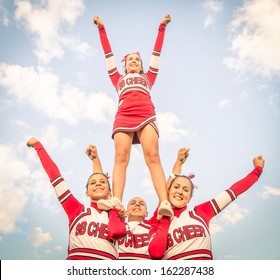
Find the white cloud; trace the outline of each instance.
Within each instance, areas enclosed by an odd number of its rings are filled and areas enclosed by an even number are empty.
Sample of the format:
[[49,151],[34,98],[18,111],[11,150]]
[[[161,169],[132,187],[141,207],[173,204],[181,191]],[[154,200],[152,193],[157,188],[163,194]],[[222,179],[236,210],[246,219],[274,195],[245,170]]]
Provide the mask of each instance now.
[[0,1],[0,12],[2,19],[2,23],[4,26],[8,26],[10,23],[9,16],[9,12],[3,5],[2,1]]
[[46,253],[44,254],[51,255],[55,252],[60,252],[64,250],[64,248],[60,246],[57,246],[52,249],[46,249],[44,252]]
[[149,196],[151,195],[153,196],[155,195],[155,191],[151,178],[147,178],[149,177],[145,178],[142,180],[142,184],[143,188],[145,194]]
[[280,75],[280,20],[280,4],[279,0],[253,0],[249,1],[246,1],[242,7],[238,9],[234,16],[233,20],[230,25],[230,35],[232,56],[225,58],[224,62],[227,67],[243,73],[247,71],[265,76],[274,75]]
[[64,137],[63,138],[60,134],[59,128],[55,125],[51,124],[44,128],[42,135],[38,136],[38,140],[48,146],[48,150],[51,151],[56,150],[57,148],[65,150],[71,149],[74,147],[74,143],[72,139]]
[[61,43],[65,46],[69,47],[69,49],[78,55],[78,57],[83,59],[84,58],[88,56],[92,53],[92,47],[87,43],[80,40],[79,38],[75,38],[71,36],[66,36],[61,38]]
[[158,125],[159,129],[159,133],[162,140],[168,142],[178,141],[186,137],[195,137],[197,133],[195,132],[193,128],[189,127],[187,130],[182,128],[179,128],[181,120],[172,112],[158,112],[157,115]]
[[15,123],[18,127],[23,129],[26,130],[30,127],[30,124],[26,122],[19,119],[18,119],[14,121]]
[[57,246],[52,249],[57,252],[62,252],[60,251],[64,250],[64,248],[60,246]]
[[[48,177],[38,161],[36,153],[33,149],[28,149],[24,144],[0,144],[0,230],[1,233],[10,234],[20,230],[20,224],[28,220],[24,216],[24,212],[27,202],[33,199],[34,202],[50,210],[54,213],[62,210],[57,200],[52,187],[50,185]],[[51,125],[44,129],[44,134],[39,139],[43,139],[51,143],[48,147],[48,151],[54,149],[58,146],[63,149],[70,149],[74,145],[71,139],[60,137],[58,129],[55,126]],[[20,126],[25,126],[26,124],[19,123]],[[33,167],[35,163],[37,167]]]
[[19,152],[16,146],[12,145],[8,145],[0,144],[0,175],[1,173],[0,182],[0,232],[7,233],[11,233],[18,230],[17,222],[24,221],[22,214],[25,205],[28,199],[28,197],[24,190],[25,188],[25,179],[29,173],[29,171],[27,163],[19,157]]
[[74,142],[69,138],[64,138],[61,140],[60,149],[63,150],[68,150],[74,148]]
[[99,92],[95,93],[85,93],[78,88],[73,86],[60,86],[60,82],[57,76],[41,67],[36,70],[34,67],[23,67],[19,65],[11,65],[2,63],[0,66],[0,85],[6,87],[9,93],[16,98],[19,102],[23,102],[28,104],[47,116],[53,119],[60,119],[72,125],[76,124],[82,120],[89,120],[98,123],[102,123],[111,120],[116,110],[116,102],[103,93]]
[[151,175],[148,168],[146,167],[145,166],[144,173],[144,177],[142,181],[142,186],[141,184],[144,193],[148,196],[155,196],[155,190],[151,177]]
[[232,203],[217,216],[216,216],[210,224],[210,230],[211,234],[215,234],[220,232],[224,232],[224,226],[227,226],[234,225],[245,218],[245,216],[249,214],[250,211],[248,209],[240,207],[237,203]]
[[269,106],[275,111],[273,112],[277,112],[278,114],[280,106],[280,101],[279,94],[273,94],[269,96]]
[[[50,184],[49,179],[46,173],[41,165],[37,155],[34,149],[26,149],[26,156],[27,162],[32,168],[28,177],[29,183],[30,181],[29,185],[26,189],[26,193],[32,198],[34,202],[45,208],[49,210],[53,213],[57,213],[61,211],[61,208],[53,189]],[[58,149],[62,150],[66,150],[73,149],[75,145],[73,141],[69,138],[61,137],[60,132],[57,126],[53,125],[49,125],[44,128],[41,135],[35,136],[46,148],[49,153]],[[64,175],[68,174],[72,171],[67,171],[63,170]]]
[[224,210],[219,218],[221,221],[226,223],[226,225],[233,225],[240,221],[241,220],[243,220],[246,215],[250,212],[248,209],[240,207],[236,203],[232,203],[234,204],[231,204]]
[[155,190],[154,186],[152,182],[151,178],[147,178],[149,177],[142,179],[142,188],[145,195],[150,196],[151,196],[156,199],[155,196],[156,193]]
[[232,102],[228,99],[225,99],[223,100],[218,103],[218,107],[219,109],[223,109],[229,106],[230,102]]
[[206,28],[210,26],[215,24],[215,17],[214,19],[213,15],[208,15],[205,20],[204,23],[204,28]]
[[248,209],[240,207],[237,203],[232,203],[218,215],[219,216],[214,217],[215,221],[214,223],[214,219],[210,224],[210,228],[211,234],[219,233],[220,232],[224,232],[224,226],[227,226],[234,225],[245,218],[245,216],[249,214],[250,211]]
[[53,239],[51,236],[52,235],[48,232],[46,232],[44,233],[41,227],[34,227],[29,233],[29,237],[34,244],[35,246],[39,246],[49,242]]
[[279,188],[275,188],[268,186],[264,186],[262,189],[262,193],[261,191],[260,195],[263,199],[267,199],[271,197],[272,196],[280,196],[280,190]]
[[73,26],[79,16],[83,14],[85,8],[83,0],[62,0],[58,1],[54,0],[41,0],[34,4],[27,0],[16,0],[15,3],[16,7],[15,18],[19,24],[23,25],[35,38],[35,47],[34,52],[41,63],[46,64],[55,58],[62,58],[64,51],[63,47],[70,47],[71,50],[77,53],[81,56],[87,56],[91,50],[91,48],[87,43],[79,41],[81,40],[72,36],[74,35],[68,35],[65,26],[69,27]]
[[136,160],[142,159],[143,155],[142,157],[142,150],[141,148],[136,146],[137,145],[132,145],[131,148],[131,159]]
[[24,191],[17,187],[12,188],[3,190],[2,186],[0,192],[1,193],[0,202],[0,232],[6,233],[12,233],[19,230],[18,225],[17,227],[17,222],[23,221],[22,211],[28,199],[28,198]]
[[[47,175],[41,166],[30,173],[29,180],[32,184],[30,183],[26,192],[32,197],[33,201],[42,207],[43,207],[49,210],[53,213],[57,213],[61,211],[61,208],[59,204],[53,189],[49,181],[49,179]],[[37,162],[38,164],[38,160],[37,158]]]
[[204,28],[215,25],[216,21],[215,17],[216,13],[222,10],[223,8],[223,2],[210,0],[206,0],[206,1],[202,3],[202,7],[206,10],[210,11],[210,14],[208,14],[204,22]]
[[222,10],[223,8],[223,2],[211,0],[206,0],[206,1],[202,3],[203,8],[206,9],[210,10],[214,12],[217,12]]
[[209,227],[211,234],[214,234],[220,232],[224,232],[224,231],[223,227],[219,224],[215,223],[210,223]]

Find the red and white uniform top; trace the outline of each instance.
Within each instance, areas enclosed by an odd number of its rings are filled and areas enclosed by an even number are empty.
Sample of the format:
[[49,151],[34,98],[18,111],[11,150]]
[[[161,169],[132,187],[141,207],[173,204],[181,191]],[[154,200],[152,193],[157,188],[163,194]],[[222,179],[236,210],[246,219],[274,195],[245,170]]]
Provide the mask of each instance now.
[[[86,207],[77,200],[70,191],[60,173],[58,168],[47,153],[43,146],[40,142],[35,142],[34,147],[46,172],[48,175],[58,198],[68,217],[69,223],[69,236],[68,253],[67,260],[74,260],[84,259],[93,260],[116,260],[118,257],[118,246],[117,242],[111,240],[108,235],[108,221],[109,221],[108,212],[98,210],[96,203],[91,202],[90,207]],[[110,210],[109,215],[115,215],[113,219],[117,219],[117,213]]]
[[193,210],[189,211],[186,206],[182,208],[173,208],[174,213],[174,217],[171,222],[166,218],[161,219],[158,223],[156,219],[157,212],[152,218],[154,222],[150,234],[151,240],[149,246],[149,251],[152,257],[156,259],[173,260],[182,259],[180,260],[199,259],[213,259],[211,237],[209,230],[209,224],[212,218],[218,214],[240,195],[253,185],[258,179],[262,172],[262,167],[256,166],[253,171],[244,178],[233,185],[215,198],[199,205],[195,206]]
[[[148,124],[151,124],[158,134],[158,129],[156,123],[156,115],[154,106],[150,94],[151,89],[157,77],[159,64],[159,60],[164,39],[164,36],[166,25],[160,24],[149,67],[147,72],[143,74],[135,73],[129,73],[125,75],[120,74],[117,68],[115,59],[108,39],[104,25],[99,25],[98,28],[101,42],[105,55],[107,70],[112,83],[118,93],[119,99],[118,110],[115,118],[112,135],[118,132],[134,132],[139,130]],[[135,144],[139,143],[139,140],[136,135],[133,142]]]
[[140,223],[138,222],[127,222],[127,232],[126,236],[122,238],[118,241],[119,249],[119,260],[137,260],[149,259],[151,258],[148,252],[149,236],[149,231],[151,227],[150,225],[145,223],[145,222]]

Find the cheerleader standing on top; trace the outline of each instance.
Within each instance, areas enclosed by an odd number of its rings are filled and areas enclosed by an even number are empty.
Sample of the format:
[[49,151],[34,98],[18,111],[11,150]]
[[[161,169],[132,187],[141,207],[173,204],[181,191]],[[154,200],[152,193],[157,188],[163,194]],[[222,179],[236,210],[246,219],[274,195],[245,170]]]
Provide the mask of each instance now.
[[120,74],[117,69],[115,59],[101,18],[96,16],[92,19],[98,28],[100,39],[105,55],[108,74],[118,94],[119,98],[118,110],[116,114],[113,128],[112,137],[114,139],[115,151],[114,165],[112,177],[113,198],[106,200],[99,200],[98,205],[99,209],[104,210],[109,210],[117,206],[122,206],[122,200],[126,178],[126,172],[130,157],[131,147],[132,144],[141,144],[145,160],[150,172],[152,180],[154,186],[160,202],[159,207],[159,215],[171,217],[173,213],[171,206],[168,200],[165,176],[161,163],[159,152],[158,135],[158,129],[156,123],[156,115],[154,106],[151,100],[150,92],[157,76],[158,71],[159,59],[163,43],[166,26],[171,20],[170,15],[165,15],[160,23],[157,36],[148,71],[144,73],[141,56],[138,52],[127,54],[124,58],[124,75]]

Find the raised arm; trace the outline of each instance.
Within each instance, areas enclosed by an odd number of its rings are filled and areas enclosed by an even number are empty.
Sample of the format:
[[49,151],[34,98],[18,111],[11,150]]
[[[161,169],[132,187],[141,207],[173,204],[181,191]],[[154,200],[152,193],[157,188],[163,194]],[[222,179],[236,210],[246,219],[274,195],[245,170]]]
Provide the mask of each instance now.
[[43,167],[47,174],[49,178],[51,183],[59,178],[63,179],[61,175],[60,171],[57,166],[48,154],[43,146],[35,137],[31,137],[27,142],[27,146],[35,149]]
[[251,173],[249,173],[246,177],[232,185],[230,188],[234,193],[236,197],[248,190],[259,178],[259,177],[262,173],[264,166],[264,162],[265,162],[262,155],[257,155],[259,156],[254,157],[253,161],[254,169]]
[[147,73],[145,74],[148,76],[151,86],[154,84],[156,77],[158,73],[159,65],[159,60],[161,53],[162,48],[164,40],[165,30],[168,23],[171,22],[171,16],[169,15],[165,15],[162,19],[158,29],[158,33],[157,36],[152,55],[150,62],[149,68]]
[[[170,186],[170,184],[173,179],[174,179],[176,174],[181,174],[183,164],[185,163],[187,158],[189,155],[190,148],[180,148],[178,151],[177,158],[173,166],[172,172],[169,176],[167,180],[167,190]],[[148,220],[147,223],[152,224],[158,220],[162,219],[162,216],[158,215],[157,210],[156,211],[153,216],[153,217]],[[160,203],[159,201],[158,205],[159,207],[159,203]]]
[[[171,222],[171,219],[166,217],[161,217],[155,212],[153,217],[148,222],[152,225],[150,230],[149,235],[150,240],[148,250],[150,255],[152,259],[162,259],[164,255],[166,248],[168,232],[169,226]],[[169,188],[171,181],[175,178],[175,174],[181,174],[183,165],[186,161],[189,155],[190,148],[180,148],[178,152],[176,160],[173,167],[172,172],[168,178],[167,183],[167,188]],[[156,217],[157,214],[157,219]]]
[[[108,238],[112,240],[118,240],[125,236],[126,234],[126,225],[124,220],[125,214],[125,209],[119,209],[115,208],[109,211],[109,215],[108,232]],[[91,161],[92,159],[93,173],[104,173],[102,167],[100,159],[97,152],[97,147],[93,145],[89,145],[87,149],[86,148],[86,153],[88,156]]]
[[224,209],[239,196],[246,191],[256,183],[262,173],[264,166],[264,158],[260,155],[254,158],[253,161],[254,169],[246,176],[232,185],[231,187],[227,189],[210,201],[204,203],[196,207],[198,212],[202,211],[202,213],[207,213],[205,220],[208,222],[216,215],[218,214]]
[[57,196],[67,215],[70,222],[72,221],[75,215],[73,214],[78,210],[83,208],[83,205],[78,201],[77,201],[68,188],[57,166],[48,154],[42,144],[34,137],[31,137],[27,142],[27,146],[35,149],[43,167],[49,177],[50,181],[53,186]]
[[112,51],[110,43],[108,39],[107,35],[102,19],[98,16],[94,16],[93,19],[93,23],[97,26],[102,47],[105,55],[106,65],[108,73],[109,76],[115,88],[120,77],[121,76],[117,69],[115,58]]
[[186,161],[189,155],[190,148],[180,148],[178,152],[176,161],[175,162],[173,167],[172,172],[169,176],[167,182],[167,189],[168,189],[172,180],[175,176],[175,174],[181,174],[183,165]]
[[93,145],[89,145],[87,149],[86,148],[86,153],[88,156],[91,161],[92,159],[92,163],[93,173],[104,173],[102,167],[100,159],[97,152],[97,147]]

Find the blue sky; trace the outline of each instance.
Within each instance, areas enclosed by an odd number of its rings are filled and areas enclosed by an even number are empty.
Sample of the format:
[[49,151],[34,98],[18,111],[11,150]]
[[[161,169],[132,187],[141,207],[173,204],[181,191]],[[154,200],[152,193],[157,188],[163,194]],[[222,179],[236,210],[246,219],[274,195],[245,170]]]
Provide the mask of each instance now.
[[[160,133],[160,154],[166,177],[170,173],[179,148],[190,147],[190,156],[183,173],[195,172],[194,182],[200,187],[196,190],[189,207],[213,198],[252,170],[252,158],[261,153],[266,161],[265,170],[259,181],[245,194],[211,221],[214,259],[262,260],[280,259],[280,225],[278,216],[280,212],[279,137],[280,109],[280,0],[223,1],[203,0],[176,1],[164,0],[145,0],[139,1],[117,0],[92,1],[74,0],[0,0],[0,32],[1,36],[0,57],[0,176],[0,259],[65,259],[68,239],[67,219],[43,170],[34,151],[24,145],[32,135],[40,140],[59,167],[71,191],[83,203],[88,204],[84,187],[91,170],[91,163],[85,154],[85,150],[89,144],[97,145],[104,169],[111,175],[114,153],[111,131],[117,104],[117,95],[107,75],[104,57],[96,28],[92,23],[92,16],[99,15],[103,20],[120,70],[122,57],[129,52],[140,51],[147,70],[159,23],[165,14],[171,14],[172,22],[168,25],[160,63],[159,75],[152,91],[152,99],[157,110]],[[124,204],[133,196],[142,196],[147,202],[151,216],[158,202],[140,147],[134,145],[127,174]]]

